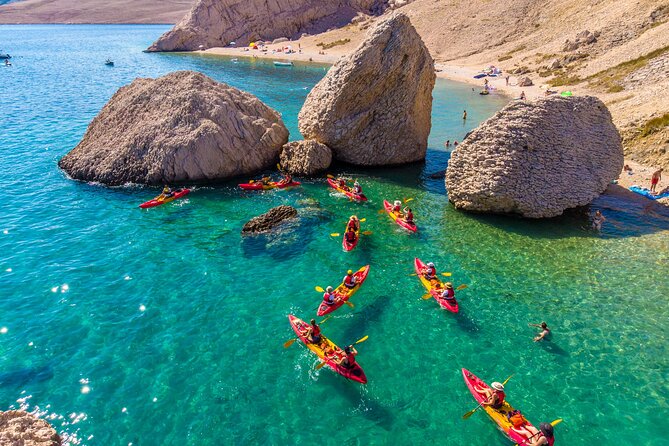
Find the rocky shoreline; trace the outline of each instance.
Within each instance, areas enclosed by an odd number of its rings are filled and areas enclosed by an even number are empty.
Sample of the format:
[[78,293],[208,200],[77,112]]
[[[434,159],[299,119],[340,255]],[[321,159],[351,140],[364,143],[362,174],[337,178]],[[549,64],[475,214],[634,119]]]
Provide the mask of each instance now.
[[47,422],[28,412],[17,410],[11,410],[4,412],[0,412],[0,445],[15,446],[61,446],[62,440],[54,428]]

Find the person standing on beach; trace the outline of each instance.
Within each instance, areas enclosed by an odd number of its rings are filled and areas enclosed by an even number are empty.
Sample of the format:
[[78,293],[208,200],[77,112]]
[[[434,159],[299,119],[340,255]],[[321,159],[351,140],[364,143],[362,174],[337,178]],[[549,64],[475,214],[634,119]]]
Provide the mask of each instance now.
[[650,189],[651,193],[657,193],[656,190],[657,186],[661,180],[662,179],[661,174],[663,172],[663,168],[660,168],[660,169],[654,172],[651,178],[651,185]]
[[509,81],[510,77],[508,74],[505,78],[506,84],[506,86],[509,86]]
[[467,118],[467,112],[465,109],[463,112],[463,118],[461,119],[466,120]]

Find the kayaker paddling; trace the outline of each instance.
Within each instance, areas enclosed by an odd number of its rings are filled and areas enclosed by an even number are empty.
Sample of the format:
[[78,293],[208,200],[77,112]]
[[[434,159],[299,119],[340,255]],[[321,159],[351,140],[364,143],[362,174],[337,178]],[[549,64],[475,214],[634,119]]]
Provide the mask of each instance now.
[[411,208],[407,207],[403,210],[404,214],[404,218],[405,222],[409,224],[413,224],[413,221],[414,217]]
[[[553,426],[549,423],[542,422],[538,431],[534,426],[528,425],[524,426],[524,431],[530,433],[527,437],[527,440],[520,446],[553,446],[555,439]],[[514,428],[510,428],[517,432],[522,433]]]
[[356,364],[355,356],[359,353],[357,351],[352,344],[348,346],[346,346],[344,350],[345,356],[341,358],[335,360],[338,364],[344,367],[349,368],[353,368]]
[[292,176],[288,173],[284,173],[284,178],[277,184],[282,185],[284,185],[292,183]]
[[261,180],[262,185],[265,186],[269,186],[270,184],[270,180],[271,180],[269,176],[264,176]]
[[441,298],[449,301],[454,302],[455,300],[455,296],[453,286],[451,282],[446,282],[444,285],[444,289],[441,293]]
[[427,263],[427,264],[423,274],[425,278],[431,281],[435,279],[436,279],[436,271],[435,264],[432,262]]
[[161,194],[160,200],[161,199],[165,199],[171,197],[174,193],[169,186],[165,185]]
[[[328,286],[325,291],[323,297],[323,301],[328,305],[333,305],[335,301],[335,297],[332,286]],[[312,323],[313,325],[314,321],[312,318]]]
[[350,288],[354,288],[357,284],[357,282],[352,270],[348,270],[346,276],[344,276],[343,283],[345,287]]
[[541,322],[541,324],[529,324],[530,327],[537,327],[542,329],[542,331],[534,338],[534,342],[537,342],[542,340],[551,333],[550,329],[548,327],[546,322]]
[[[304,337],[306,338],[308,342],[315,344],[319,344],[322,339],[320,327],[316,324],[315,319],[311,319],[310,324],[303,333]],[[330,289],[332,287],[327,287]]]
[[393,204],[393,212],[399,215],[401,215],[401,206],[402,204],[400,200],[395,200]]
[[354,244],[357,238],[355,230],[352,228],[350,226],[345,234],[346,242],[350,245]]
[[358,195],[362,194],[362,189],[358,181],[355,181],[354,184],[353,188],[353,192]]
[[495,409],[499,409],[503,406],[505,398],[504,388],[503,384],[497,382],[493,382],[490,388],[476,388],[475,390],[482,395],[486,396],[486,400],[481,403],[484,406],[489,406]]
[[360,227],[360,223],[357,217],[358,216],[352,215],[349,219],[349,221],[347,225],[347,230],[353,229],[353,231],[359,231]]

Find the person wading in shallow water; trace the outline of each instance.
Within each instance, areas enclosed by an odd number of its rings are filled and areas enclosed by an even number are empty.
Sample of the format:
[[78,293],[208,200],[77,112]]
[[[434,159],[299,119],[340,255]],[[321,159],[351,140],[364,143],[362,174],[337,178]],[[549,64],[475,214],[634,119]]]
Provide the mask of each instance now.
[[602,214],[600,210],[597,210],[593,218],[592,225],[593,229],[598,230],[596,231],[601,231],[602,225],[606,220],[606,219]]
[[527,324],[531,327],[537,327],[542,329],[542,331],[533,339],[535,343],[536,342],[543,340],[544,338],[550,334],[550,330],[547,325],[546,322],[541,322],[541,324]]
[[461,119],[466,120],[467,118],[467,112],[465,109],[463,112],[463,118]]
[[661,167],[660,169],[654,172],[651,178],[651,184],[650,191],[655,194],[656,192],[657,185],[658,185],[662,178],[661,173],[662,175],[663,170]]

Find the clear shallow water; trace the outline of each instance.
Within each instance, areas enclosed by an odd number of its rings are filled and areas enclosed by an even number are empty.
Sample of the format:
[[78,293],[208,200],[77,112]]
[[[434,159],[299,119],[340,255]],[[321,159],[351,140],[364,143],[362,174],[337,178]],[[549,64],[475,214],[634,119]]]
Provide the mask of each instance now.
[[[466,86],[441,81],[437,84],[429,156],[425,165],[363,172],[348,170],[365,185],[371,203],[359,206],[332,194],[319,180],[292,191],[251,194],[239,192],[233,184],[196,189],[187,200],[143,212],[135,206],[156,194],[155,190],[131,187],[110,189],[68,181],[56,167],[57,160],[79,141],[88,123],[118,87],[138,76],[155,76],[179,69],[195,69],[251,92],[282,112],[293,138],[297,138],[296,115],[310,87],[326,72],[323,67],[276,68],[268,62],[218,59],[198,56],[144,54],[140,52],[167,28],[158,26],[0,26],[2,48],[14,55],[13,68],[0,68],[2,140],[0,151],[0,287],[0,339],[0,407],[39,407],[58,429],[87,445],[222,444],[508,444],[482,413],[463,421],[461,415],[476,406],[461,379],[460,367],[467,367],[488,381],[514,375],[507,388],[508,398],[534,422],[565,419],[556,430],[559,444],[654,444],[667,437],[667,310],[669,255],[668,218],[608,195],[594,203],[609,218],[602,235],[587,230],[587,222],[575,215],[543,222],[465,215],[448,206],[442,180],[427,175],[444,168],[448,155],[441,149],[444,139],[457,139],[504,104],[503,98],[482,98]],[[355,309],[342,307],[322,330],[339,345],[369,335],[358,357],[370,381],[366,387],[353,384],[325,369],[314,371],[317,360],[301,345],[281,347],[292,335],[285,315],[313,316],[320,297],[312,287],[337,283],[346,269],[371,263],[370,277],[354,299]],[[434,260],[441,269],[453,272],[453,282],[470,286],[459,294],[462,311],[458,316],[439,310],[435,302],[422,300],[423,288],[411,274],[413,256]],[[240,239],[242,222],[282,202],[299,206],[303,220],[272,239]],[[421,232],[409,236],[378,211],[384,198],[410,197]],[[342,253],[338,233],[351,213],[368,218],[362,227],[374,231],[351,253]],[[535,345],[527,323],[547,320],[554,330],[553,341]],[[117,63],[111,70],[102,63],[109,56]],[[465,107],[470,115],[465,127],[460,118]]]

